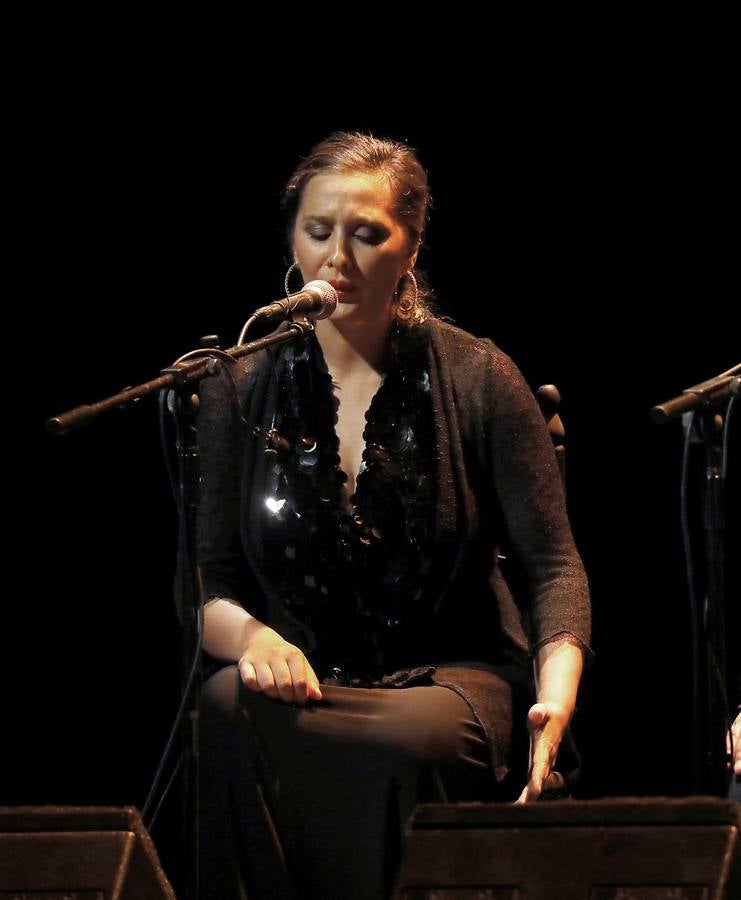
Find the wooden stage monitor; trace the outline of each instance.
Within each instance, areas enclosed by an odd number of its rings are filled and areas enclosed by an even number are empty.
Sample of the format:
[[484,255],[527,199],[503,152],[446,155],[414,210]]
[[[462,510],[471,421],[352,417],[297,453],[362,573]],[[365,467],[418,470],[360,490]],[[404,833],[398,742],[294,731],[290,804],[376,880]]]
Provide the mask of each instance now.
[[618,798],[584,801],[568,800],[522,806],[499,804],[419,805],[407,826],[407,846],[394,896],[400,900],[723,900],[741,900],[740,805],[734,801],[707,797],[679,799],[651,798]]
[[175,895],[159,862],[155,848],[135,807],[0,807],[0,900],[19,898],[23,900],[123,900],[175,900]]

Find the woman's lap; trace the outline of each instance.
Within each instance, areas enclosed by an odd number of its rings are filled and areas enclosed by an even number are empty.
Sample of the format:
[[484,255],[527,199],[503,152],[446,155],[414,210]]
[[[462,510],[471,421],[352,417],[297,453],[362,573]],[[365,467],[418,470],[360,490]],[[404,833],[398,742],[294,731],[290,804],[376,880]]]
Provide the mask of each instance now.
[[[211,780],[214,786],[227,779],[237,821],[236,852],[253,856],[255,834],[265,868],[283,866],[282,851],[303,896],[381,898],[389,888],[399,862],[404,824],[418,802],[458,802],[490,799],[493,786],[488,743],[467,702],[452,689],[437,684],[383,690],[322,684],[323,700],[302,706],[286,704],[245,688],[235,666],[227,666],[205,682],[203,696],[203,765],[229,769]],[[259,791],[239,783],[258,770],[273,821],[261,830],[239,810],[240,804],[261,802]],[[264,844],[274,837],[271,824],[275,824],[283,845],[268,853]],[[204,795],[204,805],[213,799]]]

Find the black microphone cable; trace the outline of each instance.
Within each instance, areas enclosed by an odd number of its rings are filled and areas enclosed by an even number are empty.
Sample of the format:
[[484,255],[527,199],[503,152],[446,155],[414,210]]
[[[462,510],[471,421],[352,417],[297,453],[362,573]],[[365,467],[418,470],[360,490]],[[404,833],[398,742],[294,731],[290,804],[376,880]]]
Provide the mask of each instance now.
[[[196,634],[196,646],[178,708],[142,811],[142,818],[147,828],[151,830],[182,766],[183,756],[182,751],[149,819],[149,814],[155,802],[157,792],[179,731],[184,712],[192,690],[202,650],[203,630],[203,610],[201,606],[198,611]],[[160,441],[166,472],[178,515],[178,559],[182,559],[182,552],[184,544],[184,522],[180,486],[182,479],[182,460],[173,461],[173,451],[183,446],[181,420],[177,413],[175,401],[176,392],[171,389],[160,391],[158,401]],[[242,414],[233,366],[237,361],[222,351],[212,347],[193,351],[179,358],[173,365],[200,356],[207,356],[228,362],[225,369],[236,420],[245,427],[247,423]],[[168,413],[173,424],[174,434],[168,435]]]

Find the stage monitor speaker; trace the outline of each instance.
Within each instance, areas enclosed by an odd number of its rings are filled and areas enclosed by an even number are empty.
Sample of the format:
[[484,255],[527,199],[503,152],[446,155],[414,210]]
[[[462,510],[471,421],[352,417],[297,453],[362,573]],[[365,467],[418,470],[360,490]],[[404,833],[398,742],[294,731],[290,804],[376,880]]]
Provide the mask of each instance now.
[[736,801],[705,797],[680,799],[650,798],[616,798],[586,801],[570,800],[520,806],[501,804],[418,805],[407,826],[407,845],[394,895],[399,900],[722,900],[741,900],[741,807]]
[[175,895],[159,862],[156,850],[135,808],[62,807],[43,806],[39,807],[0,807],[0,900],[138,900],[175,900]]

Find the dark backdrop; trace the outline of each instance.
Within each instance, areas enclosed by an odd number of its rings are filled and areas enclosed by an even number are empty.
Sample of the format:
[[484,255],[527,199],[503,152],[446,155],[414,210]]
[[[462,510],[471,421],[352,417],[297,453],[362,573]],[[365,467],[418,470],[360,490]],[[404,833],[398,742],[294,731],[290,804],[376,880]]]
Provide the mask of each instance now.
[[[229,346],[250,309],[280,296],[286,260],[278,202],[280,188],[302,154],[331,130],[357,128],[411,141],[429,170],[435,202],[425,252],[420,256],[444,311],[465,329],[491,337],[517,361],[532,386],[553,380],[564,394],[571,517],[593,586],[595,664],[587,676],[575,728],[586,759],[582,795],[689,793],[691,789],[689,743],[689,630],[679,526],[680,425],[656,429],[647,418],[651,406],[739,361],[737,286],[730,230],[738,153],[732,43],[723,14],[703,11],[681,20],[645,9],[592,21],[539,12],[486,25],[471,13],[435,20],[393,10],[340,8],[310,15],[279,11],[260,27],[247,20],[38,15],[20,22],[9,114],[15,157],[9,180],[19,200],[11,222],[11,248],[20,276],[10,286],[10,306],[21,318],[5,356],[18,361],[6,381],[23,427],[10,429],[11,541],[4,660],[13,659],[6,682],[11,716],[3,743],[11,753],[0,803],[142,804],[179,698],[179,637],[171,597],[176,521],[158,446],[155,406],[150,400],[56,441],[42,431],[45,417],[153,376],[205,333],[218,333]],[[738,629],[738,564],[730,552],[729,615]],[[169,812],[155,835],[165,854],[176,812]]]

